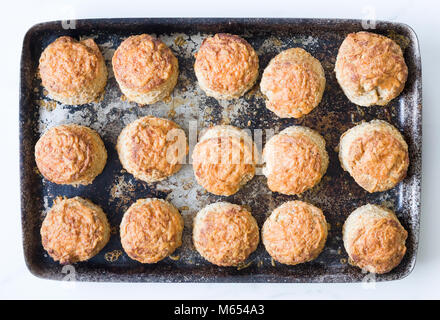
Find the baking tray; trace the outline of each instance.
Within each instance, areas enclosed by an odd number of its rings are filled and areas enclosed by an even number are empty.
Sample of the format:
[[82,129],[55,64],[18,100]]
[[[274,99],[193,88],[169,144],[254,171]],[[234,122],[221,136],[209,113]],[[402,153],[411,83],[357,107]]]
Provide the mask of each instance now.
[[[418,242],[420,210],[422,129],[421,66],[417,37],[411,28],[403,24],[378,21],[373,32],[391,37],[402,46],[409,71],[409,76],[403,93],[386,107],[358,107],[348,101],[337,82],[333,71],[338,48],[348,33],[362,30],[361,20],[293,19],[277,19],[147,18],[143,19],[99,19],[75,21],[75,29],[62,28],[74,25],[58,21],[39,24],[29,30],[24,39],[21,66],[20,105],[20,157],[23,240],[25,260],[30,271],[39,278],[62,279],[72,273],[72,268],[65,269],[49,257],[43,249],[39,232],[42,221],[56,196],[82,196],[101,206],[107,214],[113,232],[108,244],[95,258],[74,265],[75,279],[79,281],[176,282],[351,282],[396,280],[406,276],[414,269]],[[319,185],[299,196],[288,196],[270,192],[263,175],[258,175],[233,196],[221,197],[207,193],[195,182],[191,165],[184,165],[181,171],[167,180],[150,185],[135,179],[122,169],[115,150],[117,136],[125,125],[143,115],[153,115],[172,119],[188,132],[189,121],[196,121],[199,129],[216,124],[229,124],[244,128],[273,129],[277,132],[288,126],[296,124],[308,126],[320,132],[325,138],[330,159],[330,164],[326,174]],[[282,50],[293,47],[302,47],[319,59],[324,67],[327,83],[322,101],[319,106],[308,115],[300,119],[280,119],[266,109],[258,84],[242,98],[231,101],[218,101],[205,95],[198,86],[193,70],[194,56],[203,38],[218,32],[238,34],[248,40],[258,53],[260,60],[260,76],[270,59]],[[193,217],[201,207],[213,202],[223,200],[248,206],[261,227],[268,214],[286,200],[302,199],[322,208],[331,227],[324,251],[316,260],[295,266],[288,266],[273,262],[261,243],[245,265],[238,267],[217,267],[205,261],[194,249],[191,239]],[[407,178],[395,188],[386,192],[370,194],[363,190],[341,167],[335,149],[342,133],[359,122],[378,118],[391,122],[402,132],[409,146],[410,164]],[[109,71],[109,79],[102,101],[81,106],[62,105],[47,98],[37,74],[38,60],[43,49],[58,37],[66,34],[78,39],[92,37],[101,48]],[[147,33],[156,35],[169,45],[179,61],[180,73],[177,85],[169,100],[149,106],[141,107],[124,99],[112,74],[111,57],[122,40],[128,35]],[[42,132],[49,127],[65,123],[75,123],[92,127],[102,136],[108,152],[108,162],[103,172],[91,185],[78,187],[56,185],[42,178],[36,167],[33,153],[35,144]],[[374,276],[348,264],[341,237],[343,222],[354,209],[369,202],[381,204],[394,210],[408,232],[407,253],[399,266],[387,274]],[[137,198],[158,197],[167,199],[180,209],[185,221],[183,244],[172,256],[156,264],[142,264],[128,258],[121,248],[118,227],[124,212]]]

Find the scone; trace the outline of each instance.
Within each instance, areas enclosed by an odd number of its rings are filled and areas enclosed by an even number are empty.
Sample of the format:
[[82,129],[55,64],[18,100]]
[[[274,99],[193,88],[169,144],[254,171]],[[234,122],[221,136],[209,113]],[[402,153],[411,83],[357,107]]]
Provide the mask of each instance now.
[[255,219],[248,210],[241,206],[225,202],[219,202],[208,205],[198,212],[194,220],[193,233],[193,242],[196,249],[205,259],[214,264],[220,266],[236,266],[244,262],[253,251],[255,251],[259,242],[259,229]]
[[309,128],[301,126],[292,126],[283,130],[278,134],[272,137],[266,144],[263,151],[263,160],[266,164],[263,168],[263,173],[267,178],[267,182],[268,186],[271,191],[289,195],[294,195],[299,194],[311,188],[320,182],[327,169],[329,161],[328,155],[325,148],[325,140],[320,134]]
[[406,251],[405,243],[407,238],[407,232],[400,223],[396,216],[391,210],[383,208],[377,205],[368,204],[354,210],[347,219],[343,227],[343,238],[344,246],[350,258],[350,263],[369,272],[381,274],[389,272],[400,263]]
[[339,158],[343,169],[349,173],[359,185],[370,193],[389,190],[395,186],[405,178],[409,163],[408,147],[404,139],[398,130],[390,124],[381,120],[374,120],[370,122],[365,122],[354,127],[345,132],[341,137],[339,145]]
[[196,55],[196,60],[194,66],[195,73],[201,88],[209,96],[219,99],[232,99],[240,97],[253,86],[256,81],[258,76],[259,62],[258,57],[255,51],[247,41],[236,35],[220,33],[205,39]]
[[77,41],[67,36],[63,36],[58,38],[47,47],[43,52],[39,61],[39,71],[43,85],[51,98],[65,104],[72,105],[80,105],[96,101],[103,92],[107,82],[107,71],[104,59],[98,47],[93,39],[89,39]]
[[244,131],[238,128],[228,125],[219,125],[208,129],[194,148],[192,156],[192,160],[194,172],[197,182],[208,191],[213,194],[226,196],[234,194],[244,185],[253,178],[258,158],[258,151],[250,136]]
[[321,101],[325,87],[326,81],[324,71],[319,61],[302,48],[291,48],[280,53],[272,59],[264,71],[260,85],[261,91],[266,97],[266,107],[278,116],[282,118],[299,118],[311,112]]
[[90,259],[98,253],[107,243],[110,237],[110,227],[106,216],[100,207],[94,204],[91,201],[78,197],[68,199],[59,197],[54,200],[53,206],[47,214],[43,222],[40,230],[43,247],[54,260],[58,261],[62,264],[69,264]]
[[35,158],[38,169],[45,178],[50,181],[59,184],[66,184],[75,186],[82,185],[88,185],[100,174],[105,166],[107,158],[107,153],[103,142],[97,132],[87,127],[74,124],[53,127],[44,133],[37,142],[35,148]]
[[339,50],[336,61],[335,70],[337,80],[345,94],[352,103],[362,106],[382,105],[386,105],[401,93],[404,88],[408,74],[408,70],[400,46],[390,39],[384,36],[363,31],[349,34],[343,42]]
[[276,208],[265,222],[262,229],[262,241],[267,251],[273,259],[281,263],[289,265],[295,265],[313,260],[318,257],[325,245],[328,232],[328,228],[325,217],[320,209],[310,204],[300,201],[289,201]]
[[112,61],[115,78],[118,83],[121,90],[129,101],[133,101],[141,105],[152,104],[164,99],[170,95],[176,85],[179,71],[178,66],[178,61],[172,52],[162,41],[147,34],[142,34],[129,37],[121,43],[115,52]]
[[125,212],[120,227],[120,235],[123,248],[129,257],[142,263],[155,263],[165,258],[174,252],[182,243],[182,235],[184,224],[183,219],[178,210],[171,204],[165,200],[153,198],[147,199],[139,199]]
[[146,116],[136,120],[125,127],[120,134],[118,138],[116,148],[123,168],[135,177],[148,183],[159,181],[168,177],[179,171],[184,160],[188,152],[188,146],[185,133],[177,124],[169,120],[150,116]]

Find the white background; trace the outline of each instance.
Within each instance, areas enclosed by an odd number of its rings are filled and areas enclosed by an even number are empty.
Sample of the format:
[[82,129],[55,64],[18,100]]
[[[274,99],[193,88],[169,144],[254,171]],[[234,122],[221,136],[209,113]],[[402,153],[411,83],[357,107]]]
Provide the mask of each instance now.
[[[242,1],[238,0],[204,1],[185,0],[171,1],[160,0],[148,1],[109,0],[103,1],[15,1],[2,2],[0,25],[2,46],[0,52],[1,75],[0,136],[1,149],[0,166],[3,176],[0,186],[1,207],[0,256],[0,298],[61,298],[107,299],[111,298],[150,299],[233,299],[237,298],[260,299],[355,299],[440,298],[440,246],[440,213],[435,204],[440,198],[438,183],[440,179],[440,151],[438,141],[440,137],[440,104],[436,97],[440,91],[438,77],[440,70],[438,55],[440,51],[440,1],[399,1],[340,1],[336,0],[326,1],[281,1],[277,0],[263,1]],[[414,29],[420,41],[423,69],[423,168],[422,217],[418,257],[415,269],[406,279],[385,283],[379,283],[373,288],[366,288],[359,284],[153,284],[75,283],[72,287],[60,282],[37,279],[28,272],[25,265],[22,251],[19,197],[18,130],[18,104],[19,66],[23,36],[32,25],[44,21],[71,18],[154,17],[278,17],[317,18],[363,18],[371,9],[375,10],[377,19],[407,23]]]

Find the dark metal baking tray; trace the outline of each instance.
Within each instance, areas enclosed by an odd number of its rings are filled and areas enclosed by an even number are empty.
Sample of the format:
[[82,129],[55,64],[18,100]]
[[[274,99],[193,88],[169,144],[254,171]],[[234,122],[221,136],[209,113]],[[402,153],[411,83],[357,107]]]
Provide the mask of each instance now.
[[[63,29],[70,24],[58,22],[40,23],[29,30],[24,38],[21,65],[20,106],[20,156],[23,241],[26,264],[33,274],[42,278],[62,279],[73,269],[64,269],[50,258],[42,248],[39,230],[45,214],[56,196],[82,196],[101,206],[107,214],[114,231],[108,244],[98,255],[88,261],[75,264],[75,278],[79,281],[177,282],[341,282],[380,281],[400,279],[409,274],[415,266],[419,230],[421,179],[422,113],[420,53],[416,36],[410,27],[400,23],[377,22],[376,29],[370,31],[389,36],[402,46],[409,71],[409,76],[403,93],[386,107],[358,107],[348,101],[336,81],[333,70],[338,49],[347,33],[363,30],[360,20],[293,19],[227,19],[197,18],[181,19],[161,18],[157,19],[121,19],[77,20],[74,29]],[[325,137],[330,160],[328,171],[320,184],[299,197],[271,193],[267,188],[264,176],[258,175],[235,195],[224,198],[206,193],[195,183],[190,165],[186,165],[179,173],[167,180],[152,185],[136,180],[122,169],[115,150],[116,138],[124,126],[136,118],[148,114],[170,118],[187,130],[189,121],[197,121],[199,129],[214,124],[227,123],[243,128],[272,128],[278,131],[290,125],[301,124],[317,130]],[[322,62],[328,83],[322,101],[315,110],[301,119],[280,119],[265,108],[264,100],[257,85],[241,99],[219,102],[205,95],[198,86],[193,70],[194,54],[205,36],[220,32],[237,34],[248,40],[258,53],[260,60],[260,75],[272,57],[282,50],[292,47],[302,47]],[[224,200],[249,206],[261,227],[269,212],[283,201],[301,198],[322,208],[331,227],[325,249],[315,261],[295,266],[287,266],[272,262],[261,243],[246,265],[239,268],[214,266],[201,258],[193,248],[191,240],[192,219],[198,209],[214,201]],[[359,187],[349,175],[342,170],[335,150],[341,134],[358,122],[375,118],[387,120],[399,128],[409,145],[410,165],[407,178],[395,188],[386,192],[370,194]],[[60,105],[47,98],[37,75],[38,60],[43,49],[60,35],[68,35],[78,38],[93,37],[102,50],[110,73],[105,95],[100,102],[79,106]],[[180,72],[178,83],[169,101],[141,108],[124,100],[111,71],[111,57],[115,49],[126,36],[142,33],[155,34],[169,45],[179,60]],[[50,183],[39,175],[34,158],[34,145],[45,128],[62,123],[77,123],[92,127],[100,133],[108,151],[108,162],[102,174],[90,185],[77,188]],[[408,232],[407,253],[399,266],[387,274],[373,277],[348,264],[341,237],[342,223],[354,209],[369,202],[381,204],[393,209]],[[184,243],[172,257],[155,264],[142,264],[129,259],[122,249],[118,233],[118,226],[124,212],[137,198],[152,197],[167,198],[180,209],[185,219]]]

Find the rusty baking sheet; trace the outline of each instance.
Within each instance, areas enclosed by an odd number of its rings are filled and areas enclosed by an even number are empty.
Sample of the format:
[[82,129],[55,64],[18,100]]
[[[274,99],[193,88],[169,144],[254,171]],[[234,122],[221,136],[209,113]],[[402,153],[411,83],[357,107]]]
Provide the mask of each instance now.
[[[109,244],[95,258],[74,265],[75,279],[79,281],[176,282],[348,282],[371,281],[372,276],[348,264],[341,236],[342,225],[348,215],[356,208],[369,202],[381,204],[393,209],[408,232],[407,252],[401,264],[388,274],[372,277],[377,281],[401,279],[411,272],[415,264],[419,231],[421,179],[422,113],[420,53],[416,36],[410,27],[399,23],[377,22],[376,29],[371,31],[391,37],[402,46],[409,71],[409,77],[403,93],[386,107],[358,107],[348,101],[336,81],[333,71],[338,48],[348,33],[363,30],[360,20],[279,19],[214,19],[210,18],[180,19],[154,19],[108,19],[75,21],[75,29],[64,29],[73,23],[51,22],[39,24],[30,29],[24,39],[21,66],[20,105],[20,156],[23,241],[26,264],[33,274],[42,278],[62,279],[72,272],[72,268],[64,268],[49,257],[42,248],[39,230],[43,219],[56,196],[82,196],[101,206],[108,216],[113,232]],[[197,123],[198,130],[214,124],[229,124],[248,129],[273,129],[277,132],[290,125],[301,124],[317,130],[324,136],[330,158],[329,168],[321,183],[299,197],[273,193],[268,190],[264,176],[258,175],[235,195],[225,198],[206,193],[195,181],[190,163],[185,165],[181,171],[167,180],[150,185],[135,179],[122,169],[115,150],[117,136],[125,125],[143,115],[152,115],[169,118],[178,123],[188,134],[189,122]],[[280,119],[266,109],[258,84],[242,98],[231,101],[218,101],[205,95],[198,86],[193,70],[194,56],[203,38],[218,32],[238,34],[248,40],[258,53],[260,60],[260,76],[270,59],[282,50],[293,47],[302,47],[320,60],[325,70],[327,83],[322,102],[314,111],[301,119]],[[207,262],[195,251],[191,241],[192,219],[199,209],[212,202],[223,200],[248,206],[261,226],[271,210],[286,200],[301,199],[322,208],[331,227],[325,249],[315,261],[295,266],[286,266],[273,262],[261,243],[245,265],[238,267],[217,267]],[[400,129],[409,145],[410,166],[407,178],[395,188],[387,192],[370,194],[360,188],[348,174],[342,170],[335,149],[342,133],[362,120],[376,119],[387,120]],[[37,74],[38,60],[43,49],[60,35],[68,35],[78,39],[92,37],[101,48],[109,71],[109,79],[102,101],[81,106],[62,105],[47,98]],[[172,49],[179,61],[180,73],[177,85],[169,100],[142,108],[124,100],[111,71],[111,57],[122,40],[128,36],[142,33],[153,34],[160,38]],[[36,168],[33,152],[35,144],[42,132],[49,127],[65,123],[74,123],[89,126],[99,132],[108,150],[108,162],[102,174],[89,186],[74,187],[57,185],[44,180]],[[185,221],[183,244],[172,256],[156,264],[142,264],[128,258],[121,248],[118,227],[124,212],[137,198],[158,197],[167,199],[180,209]]]

